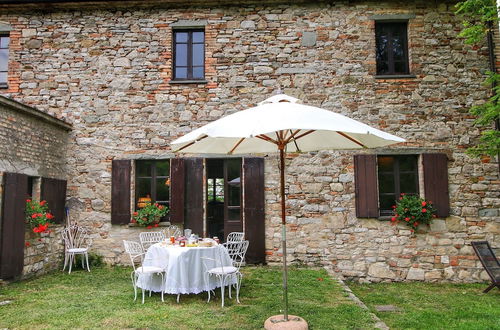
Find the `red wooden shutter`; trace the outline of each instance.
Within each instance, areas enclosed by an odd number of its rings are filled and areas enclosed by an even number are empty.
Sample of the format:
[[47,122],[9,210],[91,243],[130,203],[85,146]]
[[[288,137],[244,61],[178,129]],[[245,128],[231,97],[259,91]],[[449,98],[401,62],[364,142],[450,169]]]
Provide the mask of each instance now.
[[0,249],[0,279],[6,279],[16,277],[22,274],[24,263],[24,247],[25,225],[25,202],[28,197],[28,176],[23,174],[4,173],[4,186],[2,214]]
[[50,212],[54,215],[53,221],[56,223],[63,223],[64,218],[65,214],[66,190],[67,184],[66,180],[62,180],[49,178],[42,178],[41,185],[41,200],[45,200],[49,207]]
[[170,223],[184,223],[184,213],[185,185],[185,166],[183,158],[171,158],[170,168],[171,172],[170,177],[171,182],[170,189]]
[[111,209],[111,224],[128,224],[131,219],[130,207],[131,199],[131,160],[112,160],[112,176]]
[[434,153],[436,154],[422,154],[424,178],[424,183],[425,199],[431,201],[436,209],[438,217],[445,217],[449,216],[450,208],[448,181],[448,175],[447,158],[446,154]]
[[244,181],[243,185],[245,225],[245,236],[249,243],[246,258],[248,263],[265,263],[265,217],[264,178],[264,158],[243,158]]
[[192,229],[192,232],[201,236],[204,236],[203,227],[204,216],[203,193],[203,158],[185,158],[185,215],[184,228]]
[[377,164],[376,155],[368,154],[354,155],[355,185],[355,196],[356,216],[362,218],[379,217],[378,199]]

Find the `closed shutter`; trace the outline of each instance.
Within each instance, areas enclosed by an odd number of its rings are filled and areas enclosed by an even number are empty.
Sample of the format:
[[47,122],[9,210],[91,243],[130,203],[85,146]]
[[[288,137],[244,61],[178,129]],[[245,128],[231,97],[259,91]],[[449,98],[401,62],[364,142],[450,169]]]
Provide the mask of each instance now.
[[65,213],[66,191],[67,184],[66,180],[62,180],[49,178],[42,178],[41,185],[41,200],[45,200],[47,202],[50,211],[54,217],[53,222],[58,223],[63,223]]
[[130,208],[131,198],[131,160],[114,160],[112,161],[111,206],[111,224],[126,224],[130,222],[131,218]]
[[204,217],[203,192],[203,158],[185,158],[185,215],[184,228],[188,228],[192,230],[193,233],[202,236],[204,235],[203,228]]
[[447,156],[444,154],[434,153],[436,154],[422,154],[424,178],[424,185],[425,199],[432,202],[437,211],[436,215],[439,217],[445,217],[449,216],[450,208],[448,181],[448,173]]
[[264,158],[243,158],[244,181],[243,185],[245,225],[245,238],[249,241],[249,245],[246,257],[248,263],[265,263],[265,223],[264,170]]
[[184,215],[185,183],[185,166],[183,158],[172,158],[171,161],[170,168],[171,172],[170,177],[171,182],[170,189],[170,223],[184,223]]
[[2,212],[2,217],[0,243],[0,279],[7,279],[16,277],[22,274],[24,263],[25,210],[26,200],[28,197],[27,189],[28,181],[28,176],[23,174],[4,173],[4,187]]
[[354,158],[355,184],[355,196],[356,216],[362,218],[379,217],[379,212],[378,203],[377,174],[376,165],[377,167],[376,155],[367,155],[363,154],[361,155],[355,155]]

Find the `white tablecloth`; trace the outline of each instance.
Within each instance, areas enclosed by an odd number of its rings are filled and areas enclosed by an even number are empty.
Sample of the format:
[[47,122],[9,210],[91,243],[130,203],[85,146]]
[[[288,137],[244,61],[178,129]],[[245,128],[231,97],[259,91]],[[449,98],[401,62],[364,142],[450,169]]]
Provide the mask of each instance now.
[[[143,265],[160,267],[167,270],[167,274],[165,280],[164,292],[168,294],[197,294],[206,290],[206,285],[204,277],[206,271],[204,261],[209,268],[220,266],[220,259],[222,259],[223,266],[232,266],[232,261],[228,254],[226,249],[221,246],[211,247],[190,247],[166,246],[158,243],[151,246],[146,253]],[[161,292],[161,277],[154,275],[150,279],[149,276],[139,277],[137,285],[141,288],[157,292]],[[212,276],[209,280],[209,286],[210,290],[220,287],[220,283]],[[202,257],[217,260],[217,262],[210,260],[203,260]],[[232,284],[236,283],[236,278],[229,281]],[[219,257],[218,249],[221,249],[222,253]]]

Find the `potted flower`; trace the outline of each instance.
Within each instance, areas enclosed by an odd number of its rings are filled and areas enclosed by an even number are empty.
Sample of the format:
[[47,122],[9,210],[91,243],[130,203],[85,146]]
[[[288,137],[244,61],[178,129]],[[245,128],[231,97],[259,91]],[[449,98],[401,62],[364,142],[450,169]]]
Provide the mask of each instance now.
[[160,222],[160,218],[166,215],[168,211],[168,207],[161,205],[157,203],[146,203],[145,206],[139,209],[135,212],[133,214],[131,222],[143,226],[147,227],[149,229],[153,227],[157,227],[159,222]]
[[410,227],[412,232],[421,224],[425,224],[429,225],[436,216],[436,211],[431,202],[423,199],[416,195],[402,194],[399,199],[393,207],[394,216],[390,219],[394,223],[401,222],[406,223],[406,225]]
[[44,200],[39,202],[28,199],[26,202],[26,206],[25,210],[26,218],[25,216],[26,223],[30,224],[31,229],[35,233],[44,233],[49,232],[48,228],[51,221],[55,217],[49,212],[48,203]]

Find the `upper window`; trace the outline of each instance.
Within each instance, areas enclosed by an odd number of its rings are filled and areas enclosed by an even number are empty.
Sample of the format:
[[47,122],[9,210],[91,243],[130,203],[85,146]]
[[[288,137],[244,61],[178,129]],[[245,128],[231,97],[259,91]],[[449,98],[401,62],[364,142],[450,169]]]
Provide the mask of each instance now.
[[135,185],[136,207],[137,208],[141,207],[141,203],[146,202],[158,203],[159,204],[169,206],[170,192],[170,162],[167,160],[136,160],[136,176]]
[[402,75],[409,74],[408,46],[407,39],[407,22],[376,22],[375,28],[376,34],[376,55],[377,75]]
[[418,179],[418,168],[417,161],[418,157],[415,155],[402,155],[400,156],[378,156],[378,173],[379,195],[379,208],[381,216],[387,215],[391,215],[393,210],[392,207],[401,193],[412,194],[419,194]]
[[0,34],[0,87],[4,87],[7,86],[8,66],[9,45],[10,39],[8,35],[4,35]]
[[174,51],[173,72],[173,80],[203,80],[205,76],[205,34],[204,30],[173,30],[173,47]]

